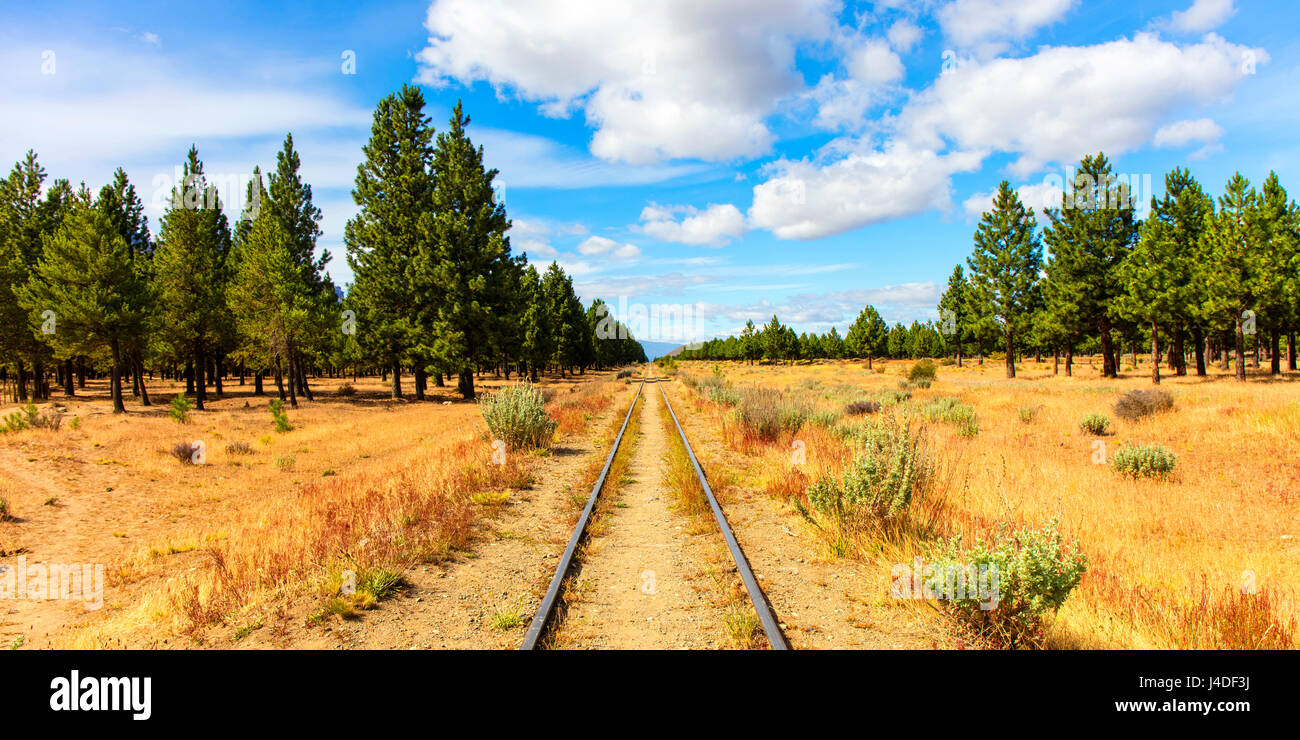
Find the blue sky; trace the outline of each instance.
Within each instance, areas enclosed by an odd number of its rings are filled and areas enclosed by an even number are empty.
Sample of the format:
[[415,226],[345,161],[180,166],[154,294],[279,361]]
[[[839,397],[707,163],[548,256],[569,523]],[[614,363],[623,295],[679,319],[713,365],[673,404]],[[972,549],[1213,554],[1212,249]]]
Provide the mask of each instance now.
[[356,211],[349,193],[375,102],[408,81],[421,83],[438,128],[457,99],[463,99],[515,224],[512,243],[538,263],[559,260],[586,299],[599,297],[630,314],[662,305],[688,311],[692,320],[645,323],[637,335],[662,342],[707,337],[777,314],[800,330],[845,329],[865,302],[873,302],[890,322],[935,318],[935,302],[952,268],[968,254],[975,220],[1000,180],[1009,179],[1032,205],[1043,206],[1083,154],[1105,149],[1122,173],[1161,191],[1163,174],[1187,165],[1215,195],[1237,169],[1256,183],[1274,168],[1292,188],[1300,189],[1300,105],[1295,98],[1300,8],[1285,0],[894,0],[872,3],[807,0],[663,0],[659,2],[524,0],[441,0],[385,3],[223,3],[212,7],[144,2],[121,6],[60,2],[11,4],[0,13],[0,159],[8,164],[33,147],[51,175],[99,186],[123,165],[150,206],[151,224],[191,141],[211,173],[237,194],[254,165],[270,168],[285,133],[292,131],[324,217],[322,247],[334,255],[330,271],[340,285],[350,281],[342,246],[343,224]]

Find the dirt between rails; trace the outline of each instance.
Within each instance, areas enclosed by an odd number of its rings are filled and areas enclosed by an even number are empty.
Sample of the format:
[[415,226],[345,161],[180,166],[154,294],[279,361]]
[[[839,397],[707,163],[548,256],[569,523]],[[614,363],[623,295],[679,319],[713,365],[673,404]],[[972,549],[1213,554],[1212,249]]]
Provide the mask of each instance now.
[[[790,507],[757,490],[734,485],[721,507],[775,612],[790,646],[795,649],[923,649],[960,647],[961,643],[939,624],[914,607],[889,598],[889,568],[845,559],[828,560],[821,558],[802,518]],[[709,461],[739,471],[752,463],[743,455],[727,448],[719,430],[707,417],[692,413],[685,391],[676,381],[664,385],[680,422],[707,475],[711,476]]]
[[582,564],[572,578],[571,594],[563,624],[557,630],[556,645],[569,648],[622,649],[705,649],[727,647],[724,629],[726,614],[709,573],[717,570],[717,531],[694,531],[688,519],[672,510],[672,499],[663,482],[670,442],[658,416],[663,400],[656,386],[648,383],[643,391],[640,430],[635,446],[623,483],[616,492],[610,517],[599,535],[591,537]]

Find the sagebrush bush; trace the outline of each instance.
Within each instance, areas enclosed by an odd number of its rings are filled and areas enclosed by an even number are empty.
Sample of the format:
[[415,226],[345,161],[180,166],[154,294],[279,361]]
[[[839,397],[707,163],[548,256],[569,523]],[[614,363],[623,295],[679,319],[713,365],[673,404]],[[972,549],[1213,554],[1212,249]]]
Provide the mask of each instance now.
[[11,510],[10,505],[7,499],[0,497],[0,522],[12,520],[14,517]]
[[1155,413],[1170,411],[1174,406],[1173,396],[1167,391],[1157,389],[1132,390],[1119,398],[1116,402],[1114,409],[1117,416],[1129,421],[1134,421]]
[[937,366],[931,359],[922,359],[912,365],[907,376],[909,381],[921,387],[929,387],[929,384],[935,380],[937,373]]
[[628,378],[634,375],[635,371],[629,368],[630,369],[624,369],[619,371],[616,376],[616,379],[621,379]]
[[741,398],[735,389],[728,386],[710,386],[705,393],[709,401],[729,406],[735,406]]
[[172,447],[170,451],[171,455],[183,464],[189,465],[194,463],[194,454],[199,448],[199,446],[190,442],[179,442]]
[[942,602],[946,610],[972,628],[981,636],[1005,647],[1040,647],[1043,640],[1046,619],[1057,612],[1080,581],[1087,568],[1087,559],[1076,540],[1066,549],[1055,518],[1040,530],[1024,528],[1002,537],[991,548],[980,541],[969,549],[963,550],[960,536],[947,541],[932,562],[937,573],[986,572],[996,576],[994,609],[980,607],[993,605],[993,601],[979,598],[949,598]]
[[486,394],[479,401],[480,410],[490,432],[494,438],[503,440],[509,449],[549,448],[558,424],[547,412],[543,395],[535,386],[526,383],[504,387],[496,393]]
[[824,514],[841,517],[864,514],[879,521],[899,517],[910,507],[915,492],[930,474],[931,466],[922,449],[920,432],[902,419],[890,416],[874,421],[870,421],[845,432],[850,441],[861,447],[857,457],[837,475],[824,475],[808,487],[807,493],[811,507]]
[[1027,406],[1018,408],[1018,417],[1021,422],[1027,424],[1033,423],[1036,419],[1041,409],[1041,406]]
[[1166,448],[1159,445],[1128,445],[1120,448],[1111,458],[1112,467],[1117,471],[1133,477],[1150,477],[1157,478],[1169,475],[1177,466],[1177,456]]
[[929,421],[941,421],[959,424],[975,420],[975,412],[974,408],[953,397],[940,397],[933,400],[921,408],[921,415]]
[[847,404],[844,409],[845,415],[856,416],[870,414],[874,414],[880,411],[882,407],[881,403],[877,401],[867,400],[861,400]]
[[841,413],[834,411],[821,411],[811,414],[808,418],[808,423],[823,427],[828,429],[834,427],[841,417]]
[[910,392],[902,390],[886,389],[882,389],[877,393],[877,397],[882,406],[895,406],[910,400],[913,396]]
[[253,453],[253,448],[247,442],[240,441],[227,444],[225,449],[228,454],[237,455],[245,455]]
[[1109,433],[1110,425],[1110,421],[1108,417],[1102,414],[1096,413],[1085,416],[1080,422],[1080,429],[1089,434],[1096,436],[1103,436]]
[[336,391],[336,395],[341,396],[351,396],[355,394],[355,389],[351,383],[344,382]]

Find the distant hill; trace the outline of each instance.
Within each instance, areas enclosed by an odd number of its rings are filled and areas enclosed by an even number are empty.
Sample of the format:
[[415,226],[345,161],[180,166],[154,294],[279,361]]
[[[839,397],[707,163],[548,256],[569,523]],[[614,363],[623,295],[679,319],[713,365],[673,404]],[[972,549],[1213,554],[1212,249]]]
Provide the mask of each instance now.
[[647,359],[652,361],[661,356],[672,354],[676,354],[681,347],[680,343],[642,341],[638,340],[645,352]]

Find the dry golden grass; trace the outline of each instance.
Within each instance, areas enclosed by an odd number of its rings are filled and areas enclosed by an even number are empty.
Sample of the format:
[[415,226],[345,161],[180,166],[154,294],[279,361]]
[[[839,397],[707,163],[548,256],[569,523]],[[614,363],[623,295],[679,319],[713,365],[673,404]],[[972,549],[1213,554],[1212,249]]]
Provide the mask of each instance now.
[[[1292,373],[1277,380],[1255,375],[1244,385],[1214,369],[1210,378],[1167,377],[1161,387],[1174,395],[1176,410],[1130,423],[1116,417],[1111,407],[1120,393],[1151,386],[1148,365],[1108,381],[1085,361],[1076,365],[1074,377],[1054,376],[1051,363],[1022,363],[1018,379],[1005,380],[1001,363],[990,359],[984,366],[942,367],[931,389],[912,389],[914,406],[940,396],[956,397],[975,408],[980,432],[973,438],[962,437],[954,424],[930,424],[931,446],[944,470],[946,508],[938,532],[988,537],[1003,523],[1039,527],[1057,517],[1067,538],[1078,537],[1089,560],[1088,572],[1057,618],[1046,644],[1056,647],[1198,648],[1295,647],[1297,640],[1300,546],[1295,528],[1300,516],[1300,375]],[[897,388],[911,362],[877,362],[886,372],[869,372],[863,363],[843,362],[777,366],[722,365],[730,381],[803,391],[818,397],[821,409],[839,409],[854,388],[872,391]],[[782,498],[800,495],[808,480],[844,465],[846,450],[823,430],[808,424],[797,434],[760,447],[737,431],[727,431],[735,450],[761,454],[767,479],[756,482]],[[1179,457],[1175,474],[1166,480],[1136,479],[1117,474],[1098,457],[1133,442],[1165,445]],[[904,561],[924,543],[905,538],[854,553],[888,563]],[[1111,416],[1111,435],[1096,439],[1080,431],[1079,419],[1095,411]],[[806,444],[807,465],[791,476],[789,447],[795,435]],[[684,372],[701,377],[712,365],[684,365]],[[1021,408],[1037,408],[1030,421],[1021,420]]]
[[[304,616],[330,609],[349,571],[359,590],[379,599],[394,592],[393,577],[413,563],[434,561],[467,544],[473,522],[492,508],[474,503],[530,484],[531,455],[511,455],[502,466],[495,463],[476,404],[459,401],[450,389],[430,389],[431,401],[390,400],[378,378],[362,379],[351,396],[334,394],[344,380],[313,380],[318,400],[287,411],[294,430],[277,435],[267,405],[268,397],[254,397],[249,386],[226,385],[227,395],[182,426],[166,416],[167,402],[180,388],[167,382],[149,384],[156,406],[146,410],[128,401],[129,414],[112,415],[101,383],[74,399],[55,398],[53,404],[67,409],[62,431],[30,430],[0,437],[1,486],[21,515],[17,522],[0,524],[0,546],[25,549],[32,561],[106,563],[109,582],[103,611],[80,615],[46,604],[32,604],[30,620],[51,636],[34,644],[88,647],[191,645],[289,611]],[[582,379],[544,379],[543,389],[556,397],[549,410],[561,419],[599,407],[601,392],[569,392],[613,375],[590,373]],[[203,441],[207,464],[188,465],[169,454],[176,442]],[[482,378],[482,391],[501,386],[500,379]],[[226,447],[245,442],[252,453]],[[41,504],[54,495],[58,505]]]

